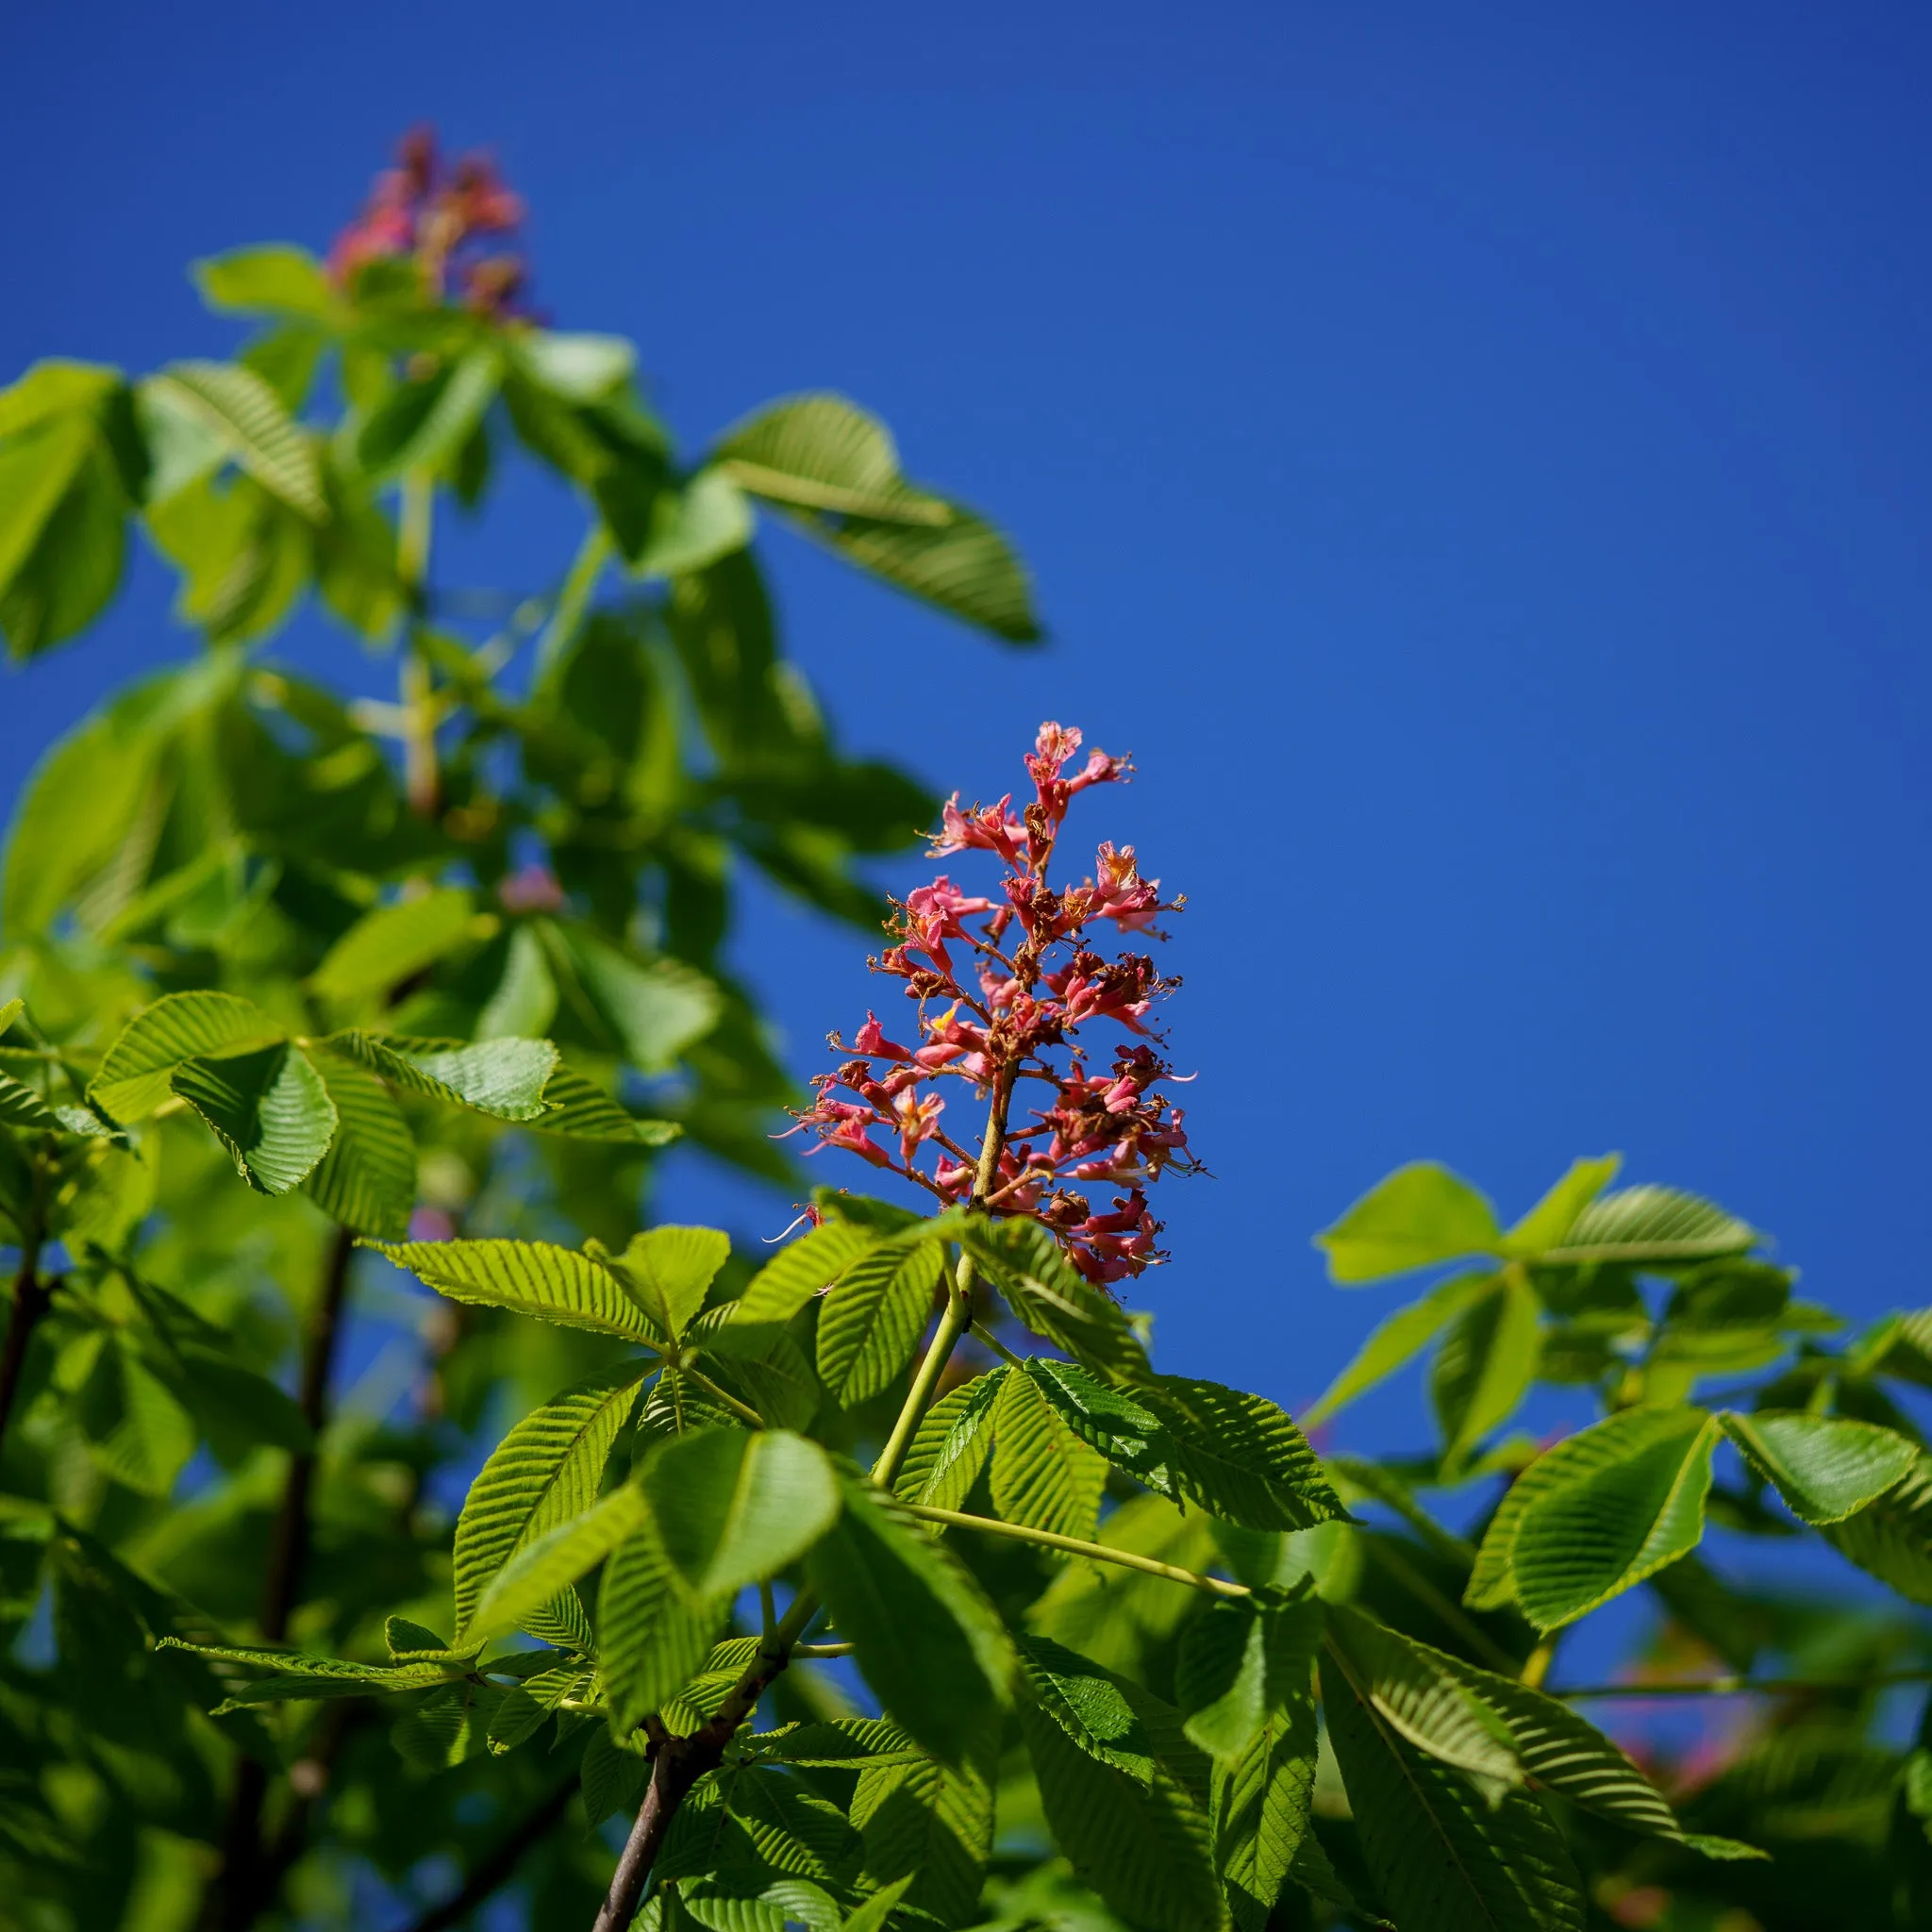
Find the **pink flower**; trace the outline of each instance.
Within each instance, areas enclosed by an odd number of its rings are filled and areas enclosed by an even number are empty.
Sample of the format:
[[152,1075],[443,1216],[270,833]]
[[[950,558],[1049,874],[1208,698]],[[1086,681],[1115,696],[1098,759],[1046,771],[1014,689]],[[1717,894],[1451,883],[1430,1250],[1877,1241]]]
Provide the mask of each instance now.
[[866,1024],[858,1032],[854,1043],[856,1052],[869,1057],[888,1058],[896,1061],[908,1061],[912,1058],[908,1049],[893,1042],[886,1038],[876,1015],[869,1010]]
[[1011,794],[1006,794],[993,806],[960,809],[957,791],[942,808],[942,830],[931,842],[928,855],[935,858],[974,849],[992,850],[1009,864],[1017,864],[1020,845],[1025,835],[1024,824],[1009,810]]
[[564,893],[555,875],[541,862],[531,862],[502,879],[496,889],[499,902],[511,912],[533,912],[555,911],[564,905]]

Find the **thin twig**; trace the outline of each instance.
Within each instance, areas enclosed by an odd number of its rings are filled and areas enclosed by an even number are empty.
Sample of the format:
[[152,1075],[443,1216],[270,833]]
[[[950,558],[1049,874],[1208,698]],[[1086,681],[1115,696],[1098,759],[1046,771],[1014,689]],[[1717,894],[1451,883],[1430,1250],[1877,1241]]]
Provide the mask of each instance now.
[[1753,1679],[1741,1676],[1728,1676],[1694,1682],[1627,1683],[1565,1688],[1548,1693],[1559,1699],[1621,1699],[1642,1700],[1663,1697],[1691,1697],[1757,1694],[1784,1695],[1855,1692],[1892,1686],[1932,1681],[1932,1667],[1875,1674],[1862,1678],[1834,1680],[1785,1679]]

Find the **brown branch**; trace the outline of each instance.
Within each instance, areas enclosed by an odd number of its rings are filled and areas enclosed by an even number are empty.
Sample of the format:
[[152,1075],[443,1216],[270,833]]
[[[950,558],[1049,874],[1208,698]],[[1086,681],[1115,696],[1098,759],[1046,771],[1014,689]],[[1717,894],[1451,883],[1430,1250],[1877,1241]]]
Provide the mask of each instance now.
[[523,1857],[552,1831],[564,1815],[578,1786],[575,1774],[554,1790],[521,1824],[512,1829],[474,1870],[457,1893],[415,1921],[408,1932],[443,1932],[458,1925],[512,1877]]
[[[271,1548],[258,1621],[264,1641],[279,1644],[285,1638],[291,1614],[298,1602],[310,1542],[310,1502],[345,1299],[356,1238],[348,1228],[337,1226],[329,1237],[321,1289],[305,1331],[298,1406],[316,1441],[291,1457]],[[213,1924],[223,1932],[244,1932],[267,1905],[292,1857],[263,1861],[262,1817],[267,1793],[268,1769],[251,1757],[238,1761],[225,1836],[222,1870],[213,1899]]]
[[721,1763],[724,1751],[766,1688],[788,1667],[791,1643],[808,1622],[816,1602],[802,1594],[793,1604],[768,1651],[762,1651],[710,1722],[690,1737],[666,1736],[653,1748],[651,1780],[596,1920],[593,1932],[624,1932],[631,1925],[652,1868],[680,1805],[699,1779]]
[[24,1249],[22,1260],[13,1285],[10,1317],[0,1358],[0,1438],[4,1436],[11,1415],[33,1331],[49,1307],[55,1284],[42,1281],[38,1275],[39,1243],[30,1241]]

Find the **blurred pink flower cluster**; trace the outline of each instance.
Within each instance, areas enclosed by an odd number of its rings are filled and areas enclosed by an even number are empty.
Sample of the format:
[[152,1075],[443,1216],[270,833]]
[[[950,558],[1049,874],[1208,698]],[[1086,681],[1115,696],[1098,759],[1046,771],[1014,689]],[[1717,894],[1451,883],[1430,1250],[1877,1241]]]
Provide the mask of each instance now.
[[[1071,801],[1085,789],[1122,778],[1125,764],[1096,749],[1080,759],[1081,731],[1047,722],[1025,761],[1035,797],[1016,815],[1010,794],[987,807],[947,802],[931,857],[990,852],[1005,868],[992,895],[971,895],[943,874],[897,905],[890,928],[897,941],[872,969],[901,980],[918,1013],[904,1044],[871,1012],[849,1046],[835,1033],[832,1046],[853,1058],[815,1080],[816,1103],[797,1118],[822,1141],[911,1179],[949,1205],[973,1200],[993,1215],[1031,1218],[1049,1229],[1088,1279],[1109,1284],[1163,1258],[1145,1191],[1168,1168],[1193,1172],[1181,1114],[1158,1088],[1174,1077],[1147,1017],[1154,1002],[1174,988],[1144,953],[1105,958],[1090,941],[1090,927],[1111,923],[1119,936],[1155,932],[1152,920],[1182,903],[1161,901],[1158,881],[1141,876],[1133,848],[1099,844],[1092,874],[1075,886],[1053,887],[1048,871]],[[995,1166],[982,1193],[976,1187],[982,1153],[948,1132],[942,1081],[962,1080],[1003,1125]],[[1105,1020],[1124,1028],[1102,1070],[1091,1064],[1079,1030]],[[1095,1208],[1093,1189],[1114,1190],[1109,1208]]]
[[401,141],[396,166],[380,174],[360,214],[338,237],[329,255],[331,272],[342,283],[372,259],[408,258],[417,262],[431,291],[440,297],[453,290],[466,305],[492,315],[509,312],[526,279],[525,263],[514,254],[491,250],[489,242],[512,234],[524,220],[524,200],[505,185],[489,157],[472,154],[446,165],[440,157],[433,130],[418,127]]

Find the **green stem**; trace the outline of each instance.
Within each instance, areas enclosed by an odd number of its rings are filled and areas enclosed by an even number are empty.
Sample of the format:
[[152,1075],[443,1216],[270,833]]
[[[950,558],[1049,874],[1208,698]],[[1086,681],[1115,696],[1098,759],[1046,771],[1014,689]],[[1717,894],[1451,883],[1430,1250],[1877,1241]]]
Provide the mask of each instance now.
[[1777,1679],[1756,1680],[1741,1676],[1728,1676],[1691,1683],[1618,1684],[1567,1688],[1548,1693],[1559,1699],[1647,1699],[1662,1697],[1723,1696],[1753,1693],[1779,1695],[1854,1692],[1897,1685],[1932,1681],[1932,1669],[1923,1668],[1877,1674],[1862,1678],[1833,1680]]
[[741,1421],[754,1429],[762,1429],[767,1425],[759,1412],[732,1394],[709,1377],[691,1366],[677,1370],[693,1383],[725,1407]]
[[535,677],[540,681],[551,671],[578,630],[598,581],[611,555],[611,542],[601,522],[593,522],[578,550],[535,649]]
[[1024,1367],[1024,1363],[1022,1357],[1009,1349],[986,1324],[975,1320],[970,1324],[970,1331],[974,1337],[1009,1365],[1015,1367]]
[[434,524],[435,483],[431,475],[418,472],[404,477],[397,542],[397,569],[411,604],[409,625],[399,669],[399,702],[404,714],[405,791],[411,810],[424,819],[436,815],[440,788],[430,668],[421,638]]
[[906,1512],[921,1520],[1003,1537],[1132,1569],[1212,1594],[1233,1598],[1246,1598],[1254,1593],[1248,1586],[1208,1575],[1124,1550],[1050,1531],[930,1506],[905,1505]]

